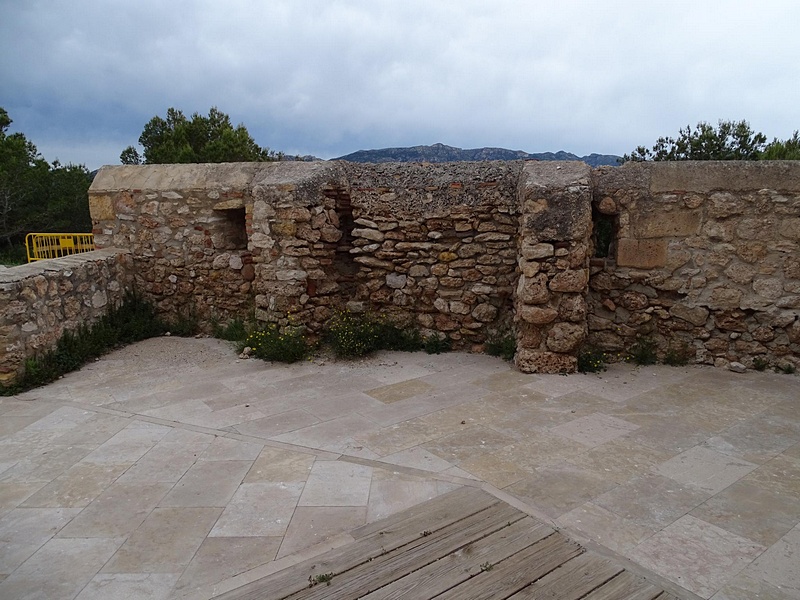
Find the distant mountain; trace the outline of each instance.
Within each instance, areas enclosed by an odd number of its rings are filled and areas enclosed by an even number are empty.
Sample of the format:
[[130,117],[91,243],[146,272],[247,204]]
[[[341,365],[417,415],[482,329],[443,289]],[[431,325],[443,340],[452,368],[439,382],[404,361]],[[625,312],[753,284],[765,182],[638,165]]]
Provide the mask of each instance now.
[[401,148],[389,148],[370,150],[362,150],[334,159],[363,163],[404,162],[429,162],[434,163],[445,162],[502,160],[580,161],[584,162],[594,167],[604,165],[618,166],[620,157],[615,155],[592,154],[581,157],[565,151],[541,153],[530,153],[499,148],[488,148],[462,149],[438,143],[430,146],[425,145]]

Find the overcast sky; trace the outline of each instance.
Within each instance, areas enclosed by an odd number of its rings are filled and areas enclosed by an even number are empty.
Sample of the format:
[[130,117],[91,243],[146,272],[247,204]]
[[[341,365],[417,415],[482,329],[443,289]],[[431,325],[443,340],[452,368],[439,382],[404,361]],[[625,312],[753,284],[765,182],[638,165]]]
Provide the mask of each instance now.
[[14,121],[10,130],[24,132],[46,159],[84,164],[91,169],[117,163],[124,147],[136,143],[145,123],[171,107],[205,114],[214,105],[247,128],[258,144],[291,154],[311,154],[327,159],[361,149],[441,143],[466,148],[491,146],[535,152],[566,150],[580,155],[594,153],[622,154],[697,121],[748,120],[754,129],[784,140],[800,127],[800,3],[796,0],[672,0],[668,1],[470,0],[0,0],[0,102]]

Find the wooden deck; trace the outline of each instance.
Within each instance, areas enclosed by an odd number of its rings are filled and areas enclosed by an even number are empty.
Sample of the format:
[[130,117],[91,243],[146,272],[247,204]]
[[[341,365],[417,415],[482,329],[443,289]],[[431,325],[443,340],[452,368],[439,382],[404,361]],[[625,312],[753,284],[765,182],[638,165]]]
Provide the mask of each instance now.
[[462,488],[381,521],[366,525],[353,532],[354,542],[231,591],[218,598],[228,600],[290,600],[411,599],[463,600],[504,599],[672,600],[676,597],[608,560],[587,551],[560,533],[488,494],[475,488]]

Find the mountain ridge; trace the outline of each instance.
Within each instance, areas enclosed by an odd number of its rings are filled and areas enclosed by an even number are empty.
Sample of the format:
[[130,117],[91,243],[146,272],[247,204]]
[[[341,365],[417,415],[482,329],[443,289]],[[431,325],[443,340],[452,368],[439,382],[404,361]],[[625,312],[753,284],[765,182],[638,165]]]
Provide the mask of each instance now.
[[528,153],[523,151],[500,148],[488,147],[469,149],[463,149],[446,145],[441,143],[431,145],[423,145],[408,147],[400,147],[365,150],[361,150],[333,159],[352,162],[369,163],[396,162],[449,162],[499,160],[527,160],[558,161],[573,160],[582,161],[593,167],[604,165],[618,166],[620,157],[616,155],[606,155],[594,153],[582,157],[565,151],[537,153]]

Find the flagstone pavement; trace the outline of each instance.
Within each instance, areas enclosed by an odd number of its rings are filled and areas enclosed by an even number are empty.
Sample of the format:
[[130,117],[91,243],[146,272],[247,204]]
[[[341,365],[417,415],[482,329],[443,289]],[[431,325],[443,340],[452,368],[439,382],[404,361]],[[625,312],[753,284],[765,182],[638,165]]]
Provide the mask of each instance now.
[[734,373],[714,368],[614,365],[599,375],[525,375],[497,358],[467,354],[384,353],[353,363],[317,360],[289,366],[239,359],[229,345],[218,340],[160,337],[120,349],[48,386],[0,401],[0,599],[208,598],[352,540],[347,532],[461,486],[476,486],[553,525],[580,542],[661,583],[686,599],[800,598],[800,377],[773,373]]

